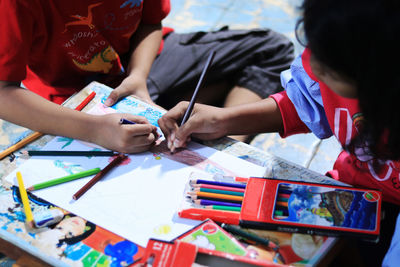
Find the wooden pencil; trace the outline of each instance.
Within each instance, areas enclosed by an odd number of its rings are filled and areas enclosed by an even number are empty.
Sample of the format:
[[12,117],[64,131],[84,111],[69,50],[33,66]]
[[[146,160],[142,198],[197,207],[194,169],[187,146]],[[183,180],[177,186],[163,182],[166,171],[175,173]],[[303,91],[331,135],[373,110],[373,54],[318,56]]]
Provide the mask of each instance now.
[[88,156],[86,157],[95,156],[113,156],[118,154],[118,153],[111,151],[95,151],[97,150],[90,151],[73,151],[53,150],[30,150],[32,151],[28,151],[28,155],[33,156]]
[[210,200],[204,199],[199,199],[195,200],[191,200],[194,204],[199,205],[207,206],[208,205],[214,205],[227,206],[235,207],[239,207],[243,206],[239,203],[235,203],[223,201]]
[[244,189],[246,188],[246,184],[235,183],[231,183],[221,182],[209,180],[195,179],[196,180],[191,180],[190,183],[193,187],[196,184],[205,184],[214,185],[230,187],[240,188]]
[[[6,149],[0,153],[0,160],[12,153],[23,147],[27,144],[30,143],[43,136],[44,134],[39,132],[35,132],[13,145]],[[74,109],[79,111],[81,110],[93,99],[96,94],[97,93],[93,92],[87,96],[87,97]]]
[[19,189],[20,195],[22,202],[23,207],[26,218],[26,223],[31,227],[33,227],[34,223],[34,219],[27,194],[24,184],[23,180],[22,175],[18,170],[16,173]]
[[79,190],[74,194],[72,198],[75,200],[79,199],[82,195],[86,192],[95,184],[103,178],[108,172],[119,164],[125,159],[128,157],[124,154],[120,154],[112,160],[107,166],[98,173],[86,184]]
[[94,168],[88,170],[77,173],[59,178],[54,179],[33,185],[27,188],[27,191],[32,191],[41,189],[46,188],[71,181],[82,178],[99,173],[102,170],[99,168]]
[[185,197],[192,201],[201,200],[219,201],[223,202],[227,202],[241,204],[242,202],[242,200],[223,199],[221,199],[213,197],[203,196],[192,195],[188,195]]
[[216,189],[202,188],[196,188],[192,191],[195,192],[203,192],[214,193],[228,195],[240,196],[244,196],[244,194],[243,192],[239,192],[223,190]]
[[224,206],[220,205],[210,205],[208,206],[204,206],[205,209],[220,210],[228,211],[239,212],[241,211],[241,208],[239,207]]
[[197,96],[197,94],[199,90],[203,84],[206,74],[210,67],[212,63],[214,57],[216,53],[215,51],[211,51],[211,52],[204,67],[191,99],[189,103],[188,107],[184,115],[180,125],[181,126],[188,120],[192,112]]
[[239,192],[245,192],[245,189],[241,188],[230,187],[224,186],[213,185],[205,184],[195,184],[194,183],[193,188],[205,188],[214,189],[223,190]]
[[243,199],[243,197],[241,196],[237,196],[221,194],[204,192],[188,192],[189,195],[196,196],[212,198],[219,199],[229,200],[242,201]]

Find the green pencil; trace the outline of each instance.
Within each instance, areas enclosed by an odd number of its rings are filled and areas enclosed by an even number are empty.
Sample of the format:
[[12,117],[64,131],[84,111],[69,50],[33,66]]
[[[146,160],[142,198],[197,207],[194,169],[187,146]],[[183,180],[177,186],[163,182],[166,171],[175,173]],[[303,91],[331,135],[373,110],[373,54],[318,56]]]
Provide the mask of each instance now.
[[224,206],[220,205],[208,205],[210,206],[205,206],[205,210],[206,209],[223,210],[228,211],[240,212],[241,211],[241,207]]
[[228,195],[243,196],[244,196],[244,194],[243,192],[239,192],[223,190],[216,189],[202,188],[197,188],[193,190],[195,191],[204,192],[215,193]]
[[89,156],[87,157],[94,156],[112,156],[117,155],[115,152],[111,151],[100,151],[96,150],[88,151],[66,151],[48,150],[50,151],[42,150],[30,150],[32,151],[28,151],[28,155],[31,156]]
[[92,175],[99,173],[102,170],[99,168],[95,168],[88,170],[84,171],[63,177],[50,180],[40,183],[34,185],[27,188],[27,191],[32,191],[41,189],[49,187],[63,183],[78,179]]

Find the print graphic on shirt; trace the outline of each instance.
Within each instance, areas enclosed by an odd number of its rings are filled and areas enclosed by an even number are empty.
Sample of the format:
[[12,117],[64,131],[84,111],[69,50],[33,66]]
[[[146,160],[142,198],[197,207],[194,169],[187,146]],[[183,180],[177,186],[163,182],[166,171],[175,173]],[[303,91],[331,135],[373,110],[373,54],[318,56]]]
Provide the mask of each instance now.
[[88,13],[87,17],[86,17],[79,15],[71,15],[71,17],[76,19],[76,20],[65,24],[65,29],[63,33],[64,33],[67,31],[67,27],[74,25],[86,25],[91,29],[93,29],[94,28],[93,21],[92,9],[102,4],[102,2],[94,4],[88,6]]
[[143,0],[128,0],[124,2],[120,7],[121,8],[123,8],[129,5],[130,5],[130,8],[133,8],[134,6],[139,7],[141,4]]
[[[349,145],[353,136],[353,125],[355,130],[359,132],[362,125],[363,117],[361,113],[356,113],[352,118],[348,109],[344,108],[335,108],[335,116],[334,125],[335,135],[342,145]],[[396,163],[390,160],[385,161],[378,165],[381,165],[378,174],[373,166],[373,156],[369,154],[367,148],[364,143],[359,146],[355,147],[354,153],[357,158],[361,163],[361,164],[365,164],[371,175],[375,179],[380,182],[388,180],[391,176],[395,167]],[[397,169],[396,176],[392,178],[392,183],[395,188],[399,184],[400,180],[400,176],[399,169]]]
[[111,46],[107,46],[107,47],[98,53],[95,54],[88,62],[84,63],[79,63],[76,59],[72,59],[75,65],[79,68],[86,71],[98,72],[109,73],[109,72],[113,66],[112,60],[118,60],[119,63],[119,56]]

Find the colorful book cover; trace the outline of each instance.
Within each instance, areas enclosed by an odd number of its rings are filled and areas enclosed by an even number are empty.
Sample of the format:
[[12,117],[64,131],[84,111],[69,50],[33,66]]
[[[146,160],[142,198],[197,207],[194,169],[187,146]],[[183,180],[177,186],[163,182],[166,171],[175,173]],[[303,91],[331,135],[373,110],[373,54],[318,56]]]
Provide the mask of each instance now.
[[[380,211],[382,198],[381,192],[377,190],[299,182],[285,180],[252,178],[248,184],[241,214],[241,224],[259,228],[272,229],[291,232],[297,232],[311,234],[320,234],[334,236],[348,235],[371,239],[377,239],[379,235]],[[254,193],[264,197],[255,199]],[[254,206],[258,206],[259,212],[254,212]]]

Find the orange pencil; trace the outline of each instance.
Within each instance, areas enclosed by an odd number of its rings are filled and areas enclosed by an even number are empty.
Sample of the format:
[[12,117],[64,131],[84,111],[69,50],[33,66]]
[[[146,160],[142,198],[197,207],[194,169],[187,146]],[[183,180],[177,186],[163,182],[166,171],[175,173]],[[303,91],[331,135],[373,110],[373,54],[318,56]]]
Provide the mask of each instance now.
[[188,192],[188,194],[192,196],[205,197],[219,199],[231,200],[238,201],[242,201],[243,199],[243,197],[241,196],[237,196],[221,194],[204,192]]
[[[23,147],[27,144],[32,142],[37,139],[43,136],[44,134],[39,132],[35,132],[13,145],[6,149],[0,153],[0,160],[2,159],[8,155]],[[79,111],[82,110],[95,96],[96,94],[97,93],[93,92],[87,96],[87,97],[74,109]]]
[[276,204],[277,206],[288,207],[288,202],[281,201],[277,201]]

